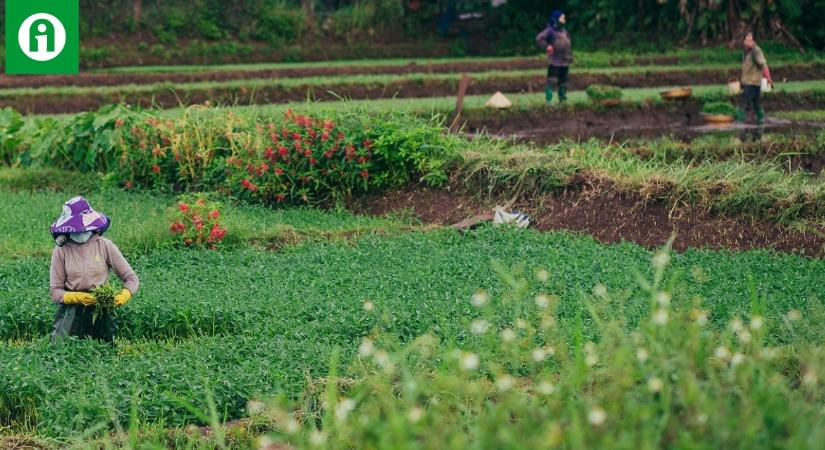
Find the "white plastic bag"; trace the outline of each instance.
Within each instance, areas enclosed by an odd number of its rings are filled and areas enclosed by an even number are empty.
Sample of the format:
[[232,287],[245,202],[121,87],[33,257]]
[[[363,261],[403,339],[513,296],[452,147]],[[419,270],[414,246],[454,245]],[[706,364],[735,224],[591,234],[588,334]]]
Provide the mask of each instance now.
[[770,84],[767,79],[763,77],[761,80],[761,86],[760,88],[761,92],[771,92],[772,88]]
[[502,207],[496,207],[493,222],[495,225],[508,224],[513,224],[520,228],[525,228],[529,226],[529,218],[526,214],[516,211],[509,213],[505,211]]

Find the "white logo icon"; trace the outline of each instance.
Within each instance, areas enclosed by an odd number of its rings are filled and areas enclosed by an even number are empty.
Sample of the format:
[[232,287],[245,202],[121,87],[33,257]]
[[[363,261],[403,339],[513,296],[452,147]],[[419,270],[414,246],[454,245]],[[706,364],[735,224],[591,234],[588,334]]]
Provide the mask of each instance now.
[[18,42],[21,49],[26,56],[33,60],[42,62],[51,60],[58,56],[64,48],[66,41],[66,31],[63,25],[55,16],[45,13],[38,13],[28,17],[21,25],[18,32]]

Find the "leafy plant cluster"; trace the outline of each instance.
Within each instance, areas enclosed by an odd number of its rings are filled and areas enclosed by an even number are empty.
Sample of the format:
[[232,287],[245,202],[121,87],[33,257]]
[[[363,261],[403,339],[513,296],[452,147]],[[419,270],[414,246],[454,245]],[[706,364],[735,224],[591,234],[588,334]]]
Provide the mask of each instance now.
[[235,197],[269,205],[327,203],[371,190],[403,185],[411,181],[422,181],[433,186],[441,186],[447,181],[447,169],[455,157],[458,140],[444,137],[441,123],[398,114],[361,115],[356,113],[342,113],[313,117],[288,111],[281,116],[203,114],[191,109],[179,119],[161,119],[150,113],[132,111],[120,106],[111,106],[94,113],[81,114],[64,124],[52,119],[39,119],[25,126],[18,126],[14,113],[7,110],[6,135],[15,145],[3,153],[3,159],[13,166],[42,165],[79,171],[103,173],[107,183],[129,189],[141,187],[172,191],[219,191]]
[[[806,350],[823,342],[821,319],[822,265],[800,257],[762,252],[733,254],[698,251],[673,256],[658,291],[669,293],[668,328],[649,323],[663,299],[651,304],[652,293],[639,287],[631,266],[650,279],[655,272],[644,267],[652,254],[634,245],[603,246],[588,238],[484,227],[469,239],[448,231],[365,238],[353,244],[300,246],[282,253],[245,250],[213,252],[162,250],[129,259],[145,282],[137,296],[119,314],[119,339],[116,350],[90,342],[73,342],[65,347],[50,347],[47,339],[53,317],[48,301],[32,302],[43,289],[40,279],[45,257],[26,258],[0,266],[0,285],[10,293],[0,312],[0,417],[10,426],[35,427],[43,434],[70,435],[113,419],[127,421],[133,409],[140,423],[162,421],[167,427],[202,422],[180,400],[202,407],[211,394],[223,419],[244,417],[248,400],[280,393],[295,400],[307,387],[307,379],[329,376],[328,363],[336,347],[340,348],[340,374],[360,380],[359,368],[350,364],[365,336],[400,370],[404,363],[394,351],[430,332],[444,346],[432,348],[454,376],[459,363],[450,348],[479,355],[479,368],[468,373],[477,389],[508,373],[515,385],[536,388],[541,381],[550,381],[564,398],[581,398],[576,414],[552,409],[557,417],[576,417],[592,408],[583,391],[574,391],[569,378],[588,341],[594,341],[598,378],[619,374],[632,394],[646,393],[646,377],[655,375],[669,386],[673,368],[693,361],[692,357],[724,344],[730,352],[754,357],[758,347],[741,347],[728,326],[737,317],[747,324],[756,314],[763,317],[765,326],[751,340],[790,353],[773,361],[796,367],[792,354],[801,355],[805,367],[815,367]],[[629,351],[631,330],[647,333],[663,333],[661,342],[646,334],[641,342],[650,352],[650,361],[665,358],[653,373],[619,363],[619,356]],[[609,423],[630,431],[617,404],[630,404],[607,384],[600,382],[593,406],[605,408]],[[680,353],[693,335],[677,331],[696,308],[708,313],[696,353]],[[413,396],[386,405],[406,415],[414,405],[433,415],[446,413],[423,397]],[[711,362],[696,369],[713,377],[708,389],[729,389]],[[613,360],[611,340],[603,341],[615,326],[621,326],[622,343]],[[487,302],[479,309],[472,297],[477,286],[486,287]],[[795,308],[805,317],[786,330],[783,319]],[[541,319],[551,311],[557,327],[542,335]],[[533,362],[532,350],[554,348],[541,365]],[[703,412],[711,416],[728,403],[703,403]],[[502,263],[492,268],[477,263],[479,253]],[[508,327],[518,338],[502,346],[500,335]],[[428,379],[431,361],[424,361],[424,372],[413,372],[421,383]],[[360,404],[366,401],[358,389],[342,392]],[[609,322],[605,317],[623,318],[605,331],[596,318]],[[782,399],[796,403],[795,393],[778,388]],[[601,304],[609,309],[592,318],[588,309]],[[371,368],[377,354],[373,352],[363,360]],[[450,372],[437,371],[440,384]],[[553,267],[538,275],[532,268]],[[479,402],[490,392],[479,391]],[[486,329],[480,336],[471,330]],[[316,407],[309,414],[323,413]]]
[[709,102],[704,104],[702,108],[702,112],[706,114],[715,115],[723,115],[734,116],[736,113],[736,109],[730,102],[724,101],[719,101],[717,102]]
[[208,201],[206,195],[183,195],[179,201],[172,222],[169,226],[169,230],[179,237],[179,242],[186,246],[198,246],[216,249],[226,235],[227,229],[220,224],[221,208],[220,202]]
[[622,98],[622,92],[620,88],[613,86],[593,84],[587,87],[586,92],[587,96],[593,101],[618,100]]

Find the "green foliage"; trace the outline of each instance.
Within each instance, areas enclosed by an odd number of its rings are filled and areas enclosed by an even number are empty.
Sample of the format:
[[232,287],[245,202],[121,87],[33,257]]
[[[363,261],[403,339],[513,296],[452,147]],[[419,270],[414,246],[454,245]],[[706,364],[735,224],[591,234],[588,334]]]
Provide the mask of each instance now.
[[115,314],[115,297],[118,293],[120,291],[111,284],[107,283],[93,288],[90,292],[94,298],[95,302],[95,311],[93,315],[93,323],[104,314]]
[[[48,265],[48,254],[14,260],[3,259],[0,268],[0,288],[8,293],[0,307],[0,358],[0,405],[18,405],[1,413],[30,417],[41,434],[69,436],[97,424],[128,420],[131,407],[136,409],[139,423],[162,422],[167,426],[204,422],[174,399],[181,398],[204,409],[204,399],[211,395],[225,419],[242,417],[248,400],[270,394],[299,399],[309,381],[328,375],[328,361],[335,347],[341,348],[341,361],[351,361],[363,337],[371,337],[379,347],[392,350],[384,337],[407,343],[428,331],[444,343],[444,370],[456,367],[447,349],[458,348],[482,355],[481,376],[509,373],[520,378],[533,374],[534,363],[524,361],[531,341],[515,341],[507,359],[498,353],[499,337],[493,333],[480,337],[467,333],[472,320],[483,318],[496,327],[512,326],[522,340],[529,332],[513,323],[521,316],[536,318],[535,297],[542,292],[549,296],[558,328],[544,345],[554,346],[559,362],[548,361],[538,381],[573,368],[563,361],[577,356],[586,341],[596,341],[600,375],[625,368],[602,344],[605,329],[586,312],[594,303],[586,293],[605,288],[608,317],[622,318],[624,340],[635,329],[648,327],[652,293],[639,287],[634,268],[650,280],[656,273],[648,268],[652,253],[630,244],[604,246],[586,237],[485,227],[466,236],[447,230],[387,237],[369,236],[354,242],[301,245],[278,252],[229,249],[220,252],[157,248],[146,254],[124,253],[144,282],[134,299],[119,312],[119,339],[116,350],[90,342],[70,342],[68,346],[52,347],[47,342],[53,314],[44,292],[42,273]],[[767,324],[759,338],[766,346],[787,348],[789,353],[805,355],[807,346],[822,345],[822,297],[825,268],[821,261],[763,251],[733,254],[694,250],[673,257],[659,288],[671,294],[673,333],[650,343],[651,362],[666,356],[685,363],[691,353],[682,354],[688,335],[679,332],[678,318],[699,307],[708,313],[708,346],[721,345],[730,320],[761,314]],[[604,400],[603,408],[625,404],[615,391],[598,382],[595,399]],[[482,311],[473,306],[470,296],[481,286],[493,300]],[[522,281],[544,266],[550,269],[543,284]],[[783,317],[796,308],[804,318],[783,329]],[[344,364],[338,373],[360,378],[358,365]],[[261,211],[270,226],[282,213]],[[572,388],[566,375],[553,382],[560,388]],[[372,314],[363,311],[366,298],[376,307]],[[405,412],[412,404],[389,404]],[[607,409],[612,422],[623,414]],[[707,414],[712,415],[716,404],[707,403]],[[114,221],[127,214],[111,211]],[[551,408],[555,417],[568,417],[562,412]],[[493,267],[478,260],[500,261]],[[322,216],[315,212],[306,212],[313,220]],[[667,382],[669,372],[655,374]],[[708,385],[715,391],[729,385]],[[393,352],[390,360],[402,367]],[[19,239],[38,239],[21,233]],[[629,433],[638,428],[621,426]]]
[[613,86],[601,85],[595,84],[597,85],[591,85],[587,87],[586,92],[587,96],[593,101],[598,102],[608,100],[618,100],[622,98],[622,92],[620,88]]
[[704,104],[702,108],[702,112],[706,114],[712,114],[727,115],[732,116],[736,114],[736,109],[730,102],[724,101],[718,102],[709,102]]

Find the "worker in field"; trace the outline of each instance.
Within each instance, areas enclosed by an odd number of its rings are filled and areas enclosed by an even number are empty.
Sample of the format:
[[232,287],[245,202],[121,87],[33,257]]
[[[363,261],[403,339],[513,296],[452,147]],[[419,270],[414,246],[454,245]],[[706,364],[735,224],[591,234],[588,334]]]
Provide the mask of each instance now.
[[554,89],[558,87],[558,98],[560,103],[567,100],[567,91],[569,68],[573,61],[573,56],[570,36],[565,27],[566,21],[566,15],[562,12],[557,10],[552,13],[545,29],[536,36],[536,41],[539,46],[546,51],[549,61],[547,73],[547,82],[545,96],[547,103],[551,103]]
[[760,47],[756,44],[752,33],[748,32],[745,36],[743,42],[744,50],[741,81],[742,89],[740,105],[737,115],[737,120],[744,121],[746,117],[748,110],[752,108],[755,112],[757,123],[760,124],[764,123],[765,117],[765,112],[761,104],[760,97],[764,76],[767,83],[773,86],[773,84],[768,67],[767,61]]
[[116,331],[115,317],[107,312],[95,317],[95,300],[89,291],[108,282],[110,270],[114,271],[124,284],[124,288],[114,297],[115,306],[124,306],[137,291],[139,283],[138,277],[115,244],[102,236],[109,227],[110,219],[105,215],[93,210],[84,197],[75,197],[64,203],[62,215],[51,225],[50,232],[56,243],[52,256],[50,271],[50,296],[58,307],[53,329],[52,342],[71,336],[96,339],[113,344]]

